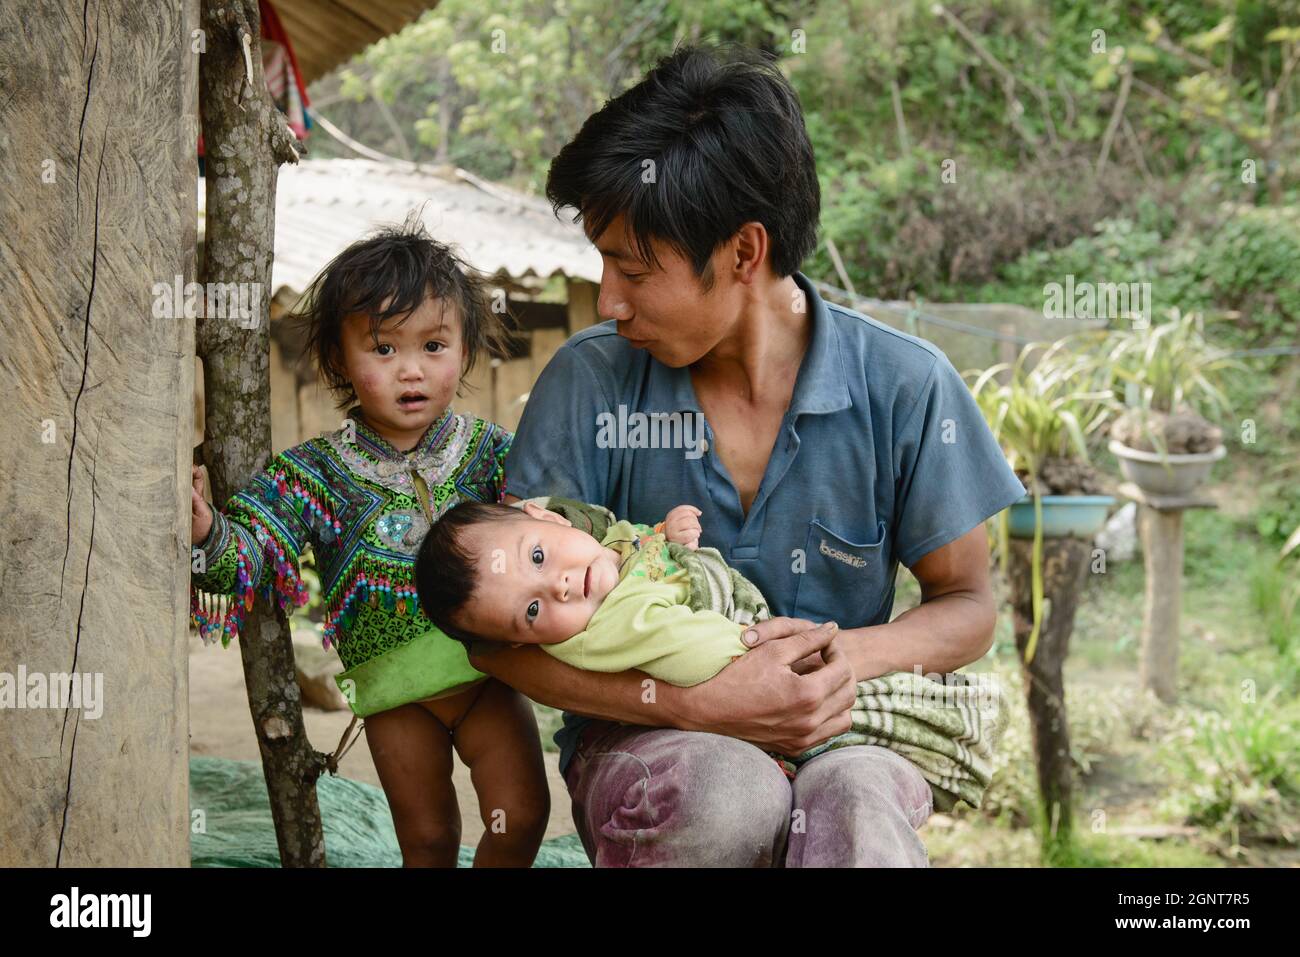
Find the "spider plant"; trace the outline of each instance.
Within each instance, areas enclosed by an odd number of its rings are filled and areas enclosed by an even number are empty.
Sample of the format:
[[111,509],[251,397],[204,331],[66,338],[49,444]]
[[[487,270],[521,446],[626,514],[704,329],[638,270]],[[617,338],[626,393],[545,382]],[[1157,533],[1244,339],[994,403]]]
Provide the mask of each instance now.
[[[1053,343],[1027,344],[1013,363],[1000,363],[976,374],[970,390],[1013,469],[1026,474],[1034,508],[1034,533],[1031,566],[1033,622],[1025,653],[1026,663],[1033,660],[1042,620],[1043,591],[1042,570],[1042,510],[1039,475],[1043,463],[1051,457],[1090,462],[1089,443],[1107,421],[1114,408],[1114,393],[1105,386],[1105,372],[1099,367],[1095,354],[1078,348],[1084,340],[1068,336]],[[1009,550],[1006,512],[999,518],[999,538],[1005,575]]]
[[1165,436],[1151,425],[1152,412],[1169,414],[1184,408],[1209,419],[1220,419],[1231,410],[1231,404],[1217,383],[1223,371],[1230,368],[1244,370],[1244,365],[1229,358],[1226,352],[1213,346],[1205,338],[1201,314],[1172,309],[1169,321],[1128,330],[1113,330],[1102,334],[1102,364],[1114,379],[1124,384],[1129,406],[1137,409],[1143,432],[1160,455],[1166,456]]

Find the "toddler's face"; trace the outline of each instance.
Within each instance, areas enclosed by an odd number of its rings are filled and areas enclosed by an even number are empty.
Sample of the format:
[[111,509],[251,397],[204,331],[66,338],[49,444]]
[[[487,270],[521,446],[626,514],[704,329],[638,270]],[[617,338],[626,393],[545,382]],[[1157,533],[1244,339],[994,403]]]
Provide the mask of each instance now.
[[400,450],[408,450],[447,409],[456,393],[462,368],[463,350],[460,320],[454,305],[429,297],[403,321],[397,316],[383,321],[376,337],[371,336],[368,317],[352,314],[342,323],[341,338],[344,366],[369,425]]
[[598,607],[618,581],[617,553],[603,546],[591,536],[570,526],[564,518],[530,504],[525,506],[528,517],[513,521],[489,522],[469,530],[476,555],[478,584],[472,597],[457,617],[459,626],[486,639],[524,643],[557,643],[582,632]]

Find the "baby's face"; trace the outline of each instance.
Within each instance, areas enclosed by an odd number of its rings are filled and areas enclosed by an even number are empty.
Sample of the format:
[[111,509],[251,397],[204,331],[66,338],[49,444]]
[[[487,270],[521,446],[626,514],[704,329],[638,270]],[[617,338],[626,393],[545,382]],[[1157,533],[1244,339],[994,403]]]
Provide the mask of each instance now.
[[560,516],[529,506],[528,517],[512,521],[485,523],[469,531],[477,561],[478,584],[475,593],[457,617],[459,626],[488,640],[545,644],[561,642],[583,631],[599,605],[618,582],[618,555],[584,532],[574,529]]

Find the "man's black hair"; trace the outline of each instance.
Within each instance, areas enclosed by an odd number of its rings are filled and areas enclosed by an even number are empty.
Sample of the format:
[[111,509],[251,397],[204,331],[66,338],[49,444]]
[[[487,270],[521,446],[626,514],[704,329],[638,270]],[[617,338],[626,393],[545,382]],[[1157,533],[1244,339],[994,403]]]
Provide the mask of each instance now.
[[431,238],[414,210],[404,224],[385,226],[344,249],[312,281],[291,318],[305,328],[306,351],[313,355],[320,374],[342,408],[358,398],[344,370],[341,337],[342,322],[352,314],[367,316],[372,337],[377,335],[382,321],[396,316],[402,322],[430,296],[454,307],[460,318],[463,349],[462,380],[482,357],[510,358],[514,334],[509,322],[489,307],[488,283],[447,245]]
[[589,117],[573,140],[563,147],[550,166],[545,192],[556,213],[571,206],[594,241],[620,213],[625,215],[634,251],[647,264],[659,265],[649,241],[659,239],[689,260],[706,290],[712,286],[709,257],[748,221],[762,222],[770,237],[770,267],[779,278],[792,275],[815,248],[821,200],[814,158],[797,95],[772,58],[739,46],[686,46],[661,60],[642,80]]
[[522,510],[502,504],[464,501],[451,508],[430,528],[419,548],[414,572],[419,603],[426,617],[447,635],[468,645],[479,637],[457,626],[454,620],[470,600],[480,583],[474,567],[478,557],[469,547],[464,532],[470,527],[485,523],[529,518]]

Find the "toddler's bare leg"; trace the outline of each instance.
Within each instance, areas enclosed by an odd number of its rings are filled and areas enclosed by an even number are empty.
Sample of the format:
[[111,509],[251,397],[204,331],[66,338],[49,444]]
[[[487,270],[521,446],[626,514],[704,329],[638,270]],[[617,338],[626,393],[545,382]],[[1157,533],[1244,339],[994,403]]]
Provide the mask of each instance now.
[[550,796],[535,716],[527,698],[495,679],[488,679],[476,701],[452,733],[456,751],[469,768],[478,799],[485,830],[474,859],[475,867],[505,866],[530,867],[544,835],[550,812]]
[[384,791],[387,797],[405,866],[456,867],[460,842],[461,821],[452,778],[452,739],[446,728],[430,711],[418,704],[412,703],[367,717],[365,721],[366,738]]

